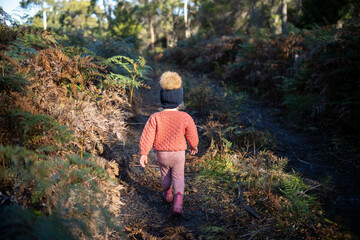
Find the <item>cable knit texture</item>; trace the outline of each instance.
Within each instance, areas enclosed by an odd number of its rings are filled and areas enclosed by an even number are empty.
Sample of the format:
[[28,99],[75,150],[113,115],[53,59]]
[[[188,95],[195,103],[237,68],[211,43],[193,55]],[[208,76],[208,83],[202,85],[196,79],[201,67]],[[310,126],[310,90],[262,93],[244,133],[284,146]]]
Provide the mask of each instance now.
[[185,135],[190,148],[196,148],[199,142],[198,137],[197,130],[194,122],[191,116],[185,112],[179,111],[161,111],[163,112],[158,112],[151,115],[146,124],[142,133],[140,141],[140,151],[141,155],[148,155],[148,154],[152,147],[157,151],[182,151],[187,149],[187,143],[186,145]]

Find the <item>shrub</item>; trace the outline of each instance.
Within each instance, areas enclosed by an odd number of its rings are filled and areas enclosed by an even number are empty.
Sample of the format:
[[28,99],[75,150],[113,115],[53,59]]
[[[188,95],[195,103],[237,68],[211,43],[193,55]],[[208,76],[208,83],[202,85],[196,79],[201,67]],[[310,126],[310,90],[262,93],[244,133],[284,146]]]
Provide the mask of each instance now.
[[[12,197],[12,205],[2,210],[7,214],[14,211],[18,214],[12,218],[6,220],[3,224],[9,224],[10,228],[15,228],[18,221],[27,221],[26,227],[38,227],[36,223],[44,220],[44,218],[49,218],[49,229],[40,228],[44,232],[38,236],[54,234],[52,225],[59,226],[68,230],[59,236],[68,235],[76,236],[81,233],[89,236],[104,236],[109,228],[116,228],[110,213],[116,213],[121,204],[120,200],[116,201],[107,197],[110,191],[119,191],[121,186],[116,184],[116,180],[111,178],[104,168],[95,162],[89,154],[85,154],[83,158],[77,155],[70,155],[65,158],[53,157],[48,157],[44,155],[40,155],[23,147],[15,146],[6,146],[0,145],[0,156],[2,156],[3,168],[0,169],[0,176],[4,183],[0,190],[3,191],[5,187]],[[16,205],[18,204],[34,210],[30,210],[19,211]],[[22,232],[21,236],[28,237],[34,234],[32,230],[27,232]],[[112,182],[109,186],[104,185],[103,181]],[[35,217],[32,213],[35,213],[42,218]],[[110,186],[112,190],[108,189]]]

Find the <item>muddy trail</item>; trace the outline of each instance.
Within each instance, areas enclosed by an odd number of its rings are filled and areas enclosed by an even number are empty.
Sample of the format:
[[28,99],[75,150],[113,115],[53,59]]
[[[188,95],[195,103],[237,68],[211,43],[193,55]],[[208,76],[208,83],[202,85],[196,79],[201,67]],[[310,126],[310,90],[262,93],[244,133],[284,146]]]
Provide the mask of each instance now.
[[[118,143],[107,150],[111,155],[121,165],[120,178],[126,186],[121,194],[121,201],[125,203],[120,214],[128,237],[132,239],[208,239],[207,235],[208,231],[217,239],[229,238],[234,239],[254,237],[260,232],[264,236],[275,233],[273,229],[262,220],[255,222],[247,212],[240,208],[236,200],[229,200],[229,196],[207,196],[201,181],[197,181],[197,172],[193,170],[205,151],[200,151],[196,157],[186,154],[185,179],[184,215],[180,218],[171,217],[171,205],[163,203],[160,179],[160,173],[156,163],[156,155],[152,149],[149,155],[150,165],[144,169],[139,165],[139,142],[143,127],[150,115],[160,110],[158,76],[153,76],[151,81],[147,83],[149,87],[140,89],[134,104],[134,116],[130,123],[130,129],[126,143]],[[359,189],[357,185],[360,181],[357,169],[347,162],[339,166],[339,157],[329,150],[329,141],[324,140],[325,136],[295,126],[288,122],[278,109],[266,106],[255,100],[247,99],[244,104],[241,118],[243,123],[262,131],[267,131],[276,138],[276,147],[272,149],[277,155],[289,158],[288,170],[294,169],[313,185],[319,185],[317,189],[320,200],[327,215],[331,218],[339,217],[338,221],[342,222],[351,227],[351,231],[356,232],[359,218]],[[220,201],[229,201],[230,208],[222,209],[212,208],[208,201]],[[232,231],[233,236],[228,234],[221,236],[222,231],[216,229],[225,228]],[[229,221],[227,215],[233,216]]]

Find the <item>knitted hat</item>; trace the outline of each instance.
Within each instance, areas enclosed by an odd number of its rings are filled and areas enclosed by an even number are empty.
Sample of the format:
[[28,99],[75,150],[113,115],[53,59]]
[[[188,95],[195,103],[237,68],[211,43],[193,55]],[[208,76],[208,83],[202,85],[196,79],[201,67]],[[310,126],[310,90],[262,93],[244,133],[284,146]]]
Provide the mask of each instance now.
[[175,72],[165,72],[161,75],[160,82],[161,89],[160,92],[160,99],[162,107],[166,109],[175,108],[179,106],[183,101],[183,95],[182,80],[180,76]]

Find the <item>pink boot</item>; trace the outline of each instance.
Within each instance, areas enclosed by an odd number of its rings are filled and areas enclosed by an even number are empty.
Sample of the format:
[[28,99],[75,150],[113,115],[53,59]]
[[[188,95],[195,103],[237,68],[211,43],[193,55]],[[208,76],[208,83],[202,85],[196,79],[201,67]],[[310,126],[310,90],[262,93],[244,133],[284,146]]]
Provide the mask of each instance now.
[[163,196],[166,202],[171,203],[173,200],[172,188],[171,187],[163,191]]
[[182,207],[183,203],[183,197],[179,191],[175,196],[174,201],[172,213],[175,216],[181,216],[183,215],[183,211]]

